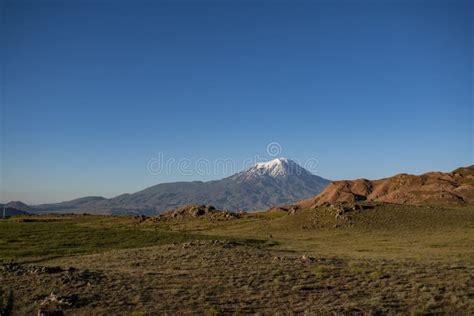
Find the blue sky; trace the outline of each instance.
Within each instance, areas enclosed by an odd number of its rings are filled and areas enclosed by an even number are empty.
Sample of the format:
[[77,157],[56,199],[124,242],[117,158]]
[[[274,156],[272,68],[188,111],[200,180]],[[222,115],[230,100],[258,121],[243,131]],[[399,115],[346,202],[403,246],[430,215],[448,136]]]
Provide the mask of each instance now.
[[165,160],[185,158],[194,163],[198,160],[233,159],[237,171],[248,158],[271,159],[265,149],[270,142],[279,142],[282,156],[302,161],[317,159],[316,173],[329,179],[378,178],[402,172],[417,173],[433,170],[449,171],[457,167],[473,164],[473,1],[340,1],[90,1],[0,0],[2,13],[0,52],[2,70],[1,129],[1,201],[20,200],[30,203],[65,200],[86,195],[112,196],[126,192],[134,192],[159,182],[218,179],[228,174],[183,173],[174,168],[159,174],[150,173],[148,161],[162,154]]

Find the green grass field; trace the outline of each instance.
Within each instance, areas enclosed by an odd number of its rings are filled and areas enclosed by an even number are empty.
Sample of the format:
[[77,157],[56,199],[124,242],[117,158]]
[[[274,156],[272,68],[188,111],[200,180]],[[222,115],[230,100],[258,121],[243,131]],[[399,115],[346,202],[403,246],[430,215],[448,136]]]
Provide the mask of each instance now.
[[147,229],[133,224],[133,219],[129,218],[93,216],[79,217],[74,216],[70,217],[61,217],[45,219],[40,217],[24,218],[26,221],[15,219],[0,222],[0,260],[14,260],[22,262],[35,262],[67,256],[102,252],[114,249],[147,247],[173,243],[180,243],[192,240],[205,240],[223,238],[210,235],[182,232],[174,232],[161,229]]

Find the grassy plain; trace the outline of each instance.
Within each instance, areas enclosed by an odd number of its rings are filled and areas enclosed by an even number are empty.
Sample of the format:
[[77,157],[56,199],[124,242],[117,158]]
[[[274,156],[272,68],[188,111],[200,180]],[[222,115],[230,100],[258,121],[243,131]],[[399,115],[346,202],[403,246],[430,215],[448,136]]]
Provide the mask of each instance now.
[[[474,207],[423,207],[392,205],[380,205],[373,208],[347,212],[342,216],[335,216],[334,209],[322,207],[315,210],[299,210],[293,216],[281,211],[246,214],[237,219],[214,221],[204,218],[160,221],[155,218],[95,216],[36,216],[13,218],[0,222],[0,286],[4,293],[14,292],[14,313],[21,315],[30,314],[53,301],[68,314],[80,315],[109,314],[135,315],[188,313],[221,314],[274,313],[413,314],[433,313],[448,314],[474,314]],[[52,300],[50,292],[58,297]]]

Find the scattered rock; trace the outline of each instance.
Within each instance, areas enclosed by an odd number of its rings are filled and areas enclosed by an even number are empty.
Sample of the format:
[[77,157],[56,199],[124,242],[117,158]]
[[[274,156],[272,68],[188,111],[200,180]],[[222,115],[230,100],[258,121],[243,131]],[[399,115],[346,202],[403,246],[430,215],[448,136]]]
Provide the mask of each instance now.
[[24,265],[14,262],[9,262],[11,263],[6,263],[0,266],[0,271],[16,274],[14,275],[20,275],[29,273],[30,274],[52,274],[59,273],[64,271],[62,268],[53,266],[42,266],[28,265]]
[[210,205],[188,205],[172,210],[166,212],[152,219],[155,221],[166,221],[172,219],[200,218],[205,218],[211,220],[228,220],[238,218],[245,214],[241,212],[237,213],[230,212],[227,210],[217,210],[214,206]]
[[275,207],[268,209],[268,212],[286,212],[288,216],[289,215],[295,215],[299,207],[295,205],[290,205],[288,206],[283,206]]
[[140,223],[144,222],[148,220],[148,217],[144,215],[137,215],[133,217],[135,218],[134,219],[139,223]]
[[295,215],[297,210],[297,208],[291,207],[293,208],[290,208],[289,212],[288,210],[288,215]]
[[69,268],[66,272],[61,275],[61,280],[63,284],[71,283],[73,282],[90,286],[94,284],[99,284],[104,278],[102,274],[98,272],[93,272],[88,270],[80,271],[74,268]]
[[312,262],[316,260],[317,259],[311,256],[306,255],[302,255],[300,258],[300,260],[304,261],[305,262]]
[[38,312],[38,316],[59,316],[64,315],[63,309],[69,307],[73,307],[79,300],[78,295],[60,296],[52,293],[44,299],[40,304],[40,308]]
[[182,243],[180,246],[180,248],[184,249],[188,248],[205,246],[206,247],[213,246],[217,246],[225,248],[232,248],[237,247],[238,243],[232,241],[224,240],[195,240],[197,241],[193,241]]
[[64,314],[62,310],[48,310],[45,308],[40,308],[38,312],[38,316],[63,316]]

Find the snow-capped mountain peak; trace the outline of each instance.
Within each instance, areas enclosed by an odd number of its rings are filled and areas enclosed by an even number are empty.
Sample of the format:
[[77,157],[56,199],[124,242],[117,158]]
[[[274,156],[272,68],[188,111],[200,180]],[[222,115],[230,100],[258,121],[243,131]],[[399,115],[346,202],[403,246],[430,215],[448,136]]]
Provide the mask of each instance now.
[[294,175],[300,176],[301,175],[312,175],[311,173],[303,168],[295,162],[289,159],[285,158],[278,158],[270,161],[258,163],[246,170],[233,176],[233,178],[244,180],[259,178],[266,176],[277,178],[282,178]]
[[291,174],[292,171],[298,171],[296,170],[291,170],[291,167],[297,165],[297,164],[290,160],[286,158],[279,158],[266,162],[258,163],[252,168],[250,170],[258,172],[260,174],[267,174],[274,177],[279,176],[283,176]]

